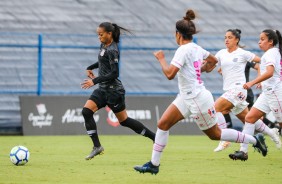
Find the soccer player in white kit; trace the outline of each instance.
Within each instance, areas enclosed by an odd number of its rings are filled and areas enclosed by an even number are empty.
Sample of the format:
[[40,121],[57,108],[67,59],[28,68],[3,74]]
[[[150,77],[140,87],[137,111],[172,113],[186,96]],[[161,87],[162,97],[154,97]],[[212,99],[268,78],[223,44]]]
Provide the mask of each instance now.
[[[281,66],[282,62],[281,60],[282,50],[282,38],[280,32],[277,30],[268,29],[263,31],[260,35],[259,46],[261,50],[265,52],[261,58],[260,71],[260,75],[255,79],[243,85],[244,89],[248,89],[256,84],[260,84],[262,88],[262,92],[247,115],[245,119],[245,124],[243,132],[248,134],[253,135],[256,128],[258,122],[262,123],[260,119],[263,115],[272,111],[277,121],[281,124],[282,122],[282,70]],[[242,144],[241,145],[240,151],[236,151],[234,154],[230,154],[229,157],[234,160],[245,160],[248,156],[247,152],[248,150],[248,145]],[[274,47],[279,44],[279,47]]]
[[[264,142],[264,138],[262,134],[259,134],[254,137],[237,131],[232,129],[222,129],[218,128],[216,114],[214,107],[214,102],[212,94],[206,89],[202,80],[201,79],[201,71],[211,72],[217,62],[216,58],[203,48],[192,42],[193,38],[192,35],[197,33],[193,20],[195,15],[193,10],[188,10],[185,17],[183,19],[176,22],[176,31],[175,35],[176,41],[179,46],[169,66],[165,59],[163,51],[159,51],[154,53],[155,56],[160,63],[164,74],[169,80],[174,78],[177,73],[178,81],[179,93],[174,101],[168,107],[162,116],[158,123],[158,128],[156,134],[151,160],[143,165],[134,167],[135,170],[144,173],[158,174],[161,155],[168,141],[169,133],[169,129],[175,124],[186,117],[193,117],[200,129],[212,140],[222,140],[242,143],[243,142],[252,144],[261,151],[264,157],[267,153],[267,148]],[[202,65],[204,59],[207,61]]]
[[[239,44],[241,36],[241,30],[237,29],[230,29],[226,31],[225,37],[225,41],[226,49],[223,49],[217,52],[215,56],[218,60],[221,71],[223,78],[223,86],[224,94],[215,101],[215,108],[218,115],[222,112],[227,112],[231,111],[243,123],[245,122],[245,117],[248,112],[248,104],[246,100],[247,96],[247,90],[242,87],[246,82],[245,69],[247,62],[260,62],[260,58],[254,54],[241,48]],[[256,129],[257,131],[271,136],[273,140],[275,140],[276,145],[279,149],[281,147],[281,143],[277,129],[271,129],[264,124],[257,123]],[[231,143],[227,141],[220,141],[219,146],[213,150],[216,152],[221,151],[229,147]],[[225,121],[220,121],[220,118],[217,125],[221,128],[226,128],[226,124]]]

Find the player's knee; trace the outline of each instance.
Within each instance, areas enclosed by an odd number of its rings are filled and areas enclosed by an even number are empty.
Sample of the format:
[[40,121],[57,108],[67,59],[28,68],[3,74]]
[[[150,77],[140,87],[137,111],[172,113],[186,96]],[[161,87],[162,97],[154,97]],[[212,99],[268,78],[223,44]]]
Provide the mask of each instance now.
[[88,108],[84,107],[82,110],[82,114],[85,119],[89,119],[89,118],[93,117],[94,112]]
[[252,123],[257,122],[255,121],[259,120],[254,117],[247,114],[245,118],[245,122]]
[[170,124],[163,121],[159,120],[158,123],[158,128],[165,131],[169,130],[171,126],[169,125]]

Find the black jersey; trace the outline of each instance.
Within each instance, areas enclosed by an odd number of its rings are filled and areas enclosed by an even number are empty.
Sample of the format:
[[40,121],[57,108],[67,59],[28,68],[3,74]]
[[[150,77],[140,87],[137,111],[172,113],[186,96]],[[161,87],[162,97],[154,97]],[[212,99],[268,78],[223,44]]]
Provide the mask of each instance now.
[[[246,63],[245,72],[246,82],[249,82],[250,70],[250,68],[254,68],[256,64],[255,62],[248,62]],[[247,91],[247,95],[248,97],[246,98],[254,98],[254,96],[253,92],[251,88],[250,87]],[[249,103],[250,103],[248,99],[247,101]]]
[[248,62],[246,63],[245,72],[246,82],[249,82],[250,68],[254,68],[256,64],[255,62]]
[[121,82],[118,78],[119,74],[119,51],[117,43],[113,42],[108,46],[107,47],[103,44],[101,44],[100,51],[98,57],[98,64],[96,63],[88,67],[88,69],[93,69],[98,67],[99,69],[99,76],[94,79],[93,80],[94,84],[99,84],[99,88],[103,90],[124,90],[124,88]]

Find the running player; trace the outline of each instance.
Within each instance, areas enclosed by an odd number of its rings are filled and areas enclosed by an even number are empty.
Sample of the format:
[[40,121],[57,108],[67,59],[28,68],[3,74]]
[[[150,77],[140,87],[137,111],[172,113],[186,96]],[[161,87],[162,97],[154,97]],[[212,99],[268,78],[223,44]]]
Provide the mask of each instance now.
[[[158,128],[156,134],[155,142],[153,147],[152,156],[150,161],[141,166],[135,166],[134,169],[142,173],[149,173],[156,174],[159,172],[159,168],[161,155],[168,141],[169,133],[169,129],[179,121],[187,117],[193,117],[200,129],[212,140],[223,140],[227,141],[248,143],[252,144],[261,151],[264,157],[267,153],[267,149],[265,144],[263,135],[259,134],[254,137],[237,131],[232,129],[219,129],[216,122],[216,113],[214,107],[214,102],[212,94],[205,87],[201,78],[201,71],[210,72],[214,67],[217,62],[216,58],[203,48],[192,42],[193,35],[197,33],[196,28],[192,20],[195,19],[195,14],[193,10],[188,10],[185,17],[183,19],[176,22],[176,31],[175,36],[176,42],[179,46],[169,66],[167,63],[163,51],[158,51],[154,53],[155,56],[160,63],[163,72],[169,80],[174,78],[177,73],[178,79],[179,93],[174,101],[168,107],[162,116],[158,123]],[[206,62],[203,66],[202,63],[205,58]]]
[[[280,32],[277,30],[265,29],[260,35],[259,46],[261,50],[265,52],[261,58],[260,71],[260,75],[255,79],[243,85],[244,89],[248,89],[256,84],[260,84],[262,88],[262,92],[247,115],[245,119],[245,125],[243,131],[245,133],[252,135],[254,134],[254,130],[257,130],[257,125],[259,122],[261,126],[260,129],[267,128],[263,124],[260,118],[271,111],[272,111],[277,121],[281,123],[282,121],[282,69],[281,65],[282,45],[282,38]],[[230,154],[229,157],[234,160],[246,160],[248,157],[248,145],[242,144],[241,145],[240,151],[236,151],[234,154]],[[274,47],[279,44],[279,48]]]
[[[94,120],[93,115],[96,111],[106,106],[107,105],[115,114],[120,123],[121,126],[127,127],[131,129],[137,133],[149,138],[154,142],[155,134],[138,121],[128,117],[126,110],[125,101],[125,90],[121,82],[118,78],[119,74],[119,50],[118,46],[120,35],[121,30],[129,32],[128,30],[121,27],[116,24],[107,22],[102,22],[97,29],[98,37],[101,43],[99,56],[98,57],[98,61],[87,68],[86,73],[89,79],[85,79],[81,86],[83,89],[87,89],[99,83],[99,88],[95,89],[90,97],[86,102],[82,111],[83,116],[85,120],[85,126],[88,134],[92,140],[94,145],[93,149],[90,153],[85,159],[87,160],[91,159],[95,156],[101,154],[104,150],[100,143],[98,135],[97,130],[96,124]],[[91,70],[99,68],[99,76],[95,76]]]
[[[223,78],[223,89],[225,92],[222,96],[215,101],[215,109],[217,113],[224,112],[233,112],[237,117],[243,124],[245,121],[245,117],[248,112],[248,104],[246,101],[247,94],[247,90],[242,87],[246,82],[246,78],[244,74],[246,63],[252,61],[256,62],[260,62],[260,58],[254,54],[241,48],[239,44],[241,36],[241,30],[237,29],[230,29],[226,31],[225,38],[225,42],[226,48],[219,51],[215,56],[218,60]],[[256,127],[256,130],[267,135],[271,136],[279,149],[281,146],[281,142],[279,136],[276,131],[271,129],[264,124],[262,126],[259,122]],[[216,152],[221,151],[229,147],[231,143],[224,141],[220,141],[219,146],[213,150]],[[217,121],[220,128],[226,128],[226,123]],[[265,127],[264,129],[260,129],[261,126]]]

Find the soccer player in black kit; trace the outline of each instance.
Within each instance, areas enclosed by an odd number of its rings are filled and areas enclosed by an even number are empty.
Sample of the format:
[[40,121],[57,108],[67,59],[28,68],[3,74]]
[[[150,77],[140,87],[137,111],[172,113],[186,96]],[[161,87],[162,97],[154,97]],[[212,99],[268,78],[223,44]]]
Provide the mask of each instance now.
[[[121,126],[127,127],[131,129],[137,133],[149,138],[154,141],[155,137],[155,133],[151,131],[140,122],[131,118],[127,115],[125,103],[125,90],[121,82],[118,78],[119,74],[119,50],[118,46],[120,35],[121,30],[123,31],[130,32],[126,29],[121,27],[116,24],[107,22],[102,22],[97,29],[98,37],[101,43],[100,50],[97,62],[87,67],[86,73],[89,79],[85,79],[81,86],[83,89],[87,89],[99,83],[99,88],[95,89],[90,97],[86,102],[83,108],[82,113],[85,120],[85,126],[88,134],[92,140],[94,145],[93,149],[90,153],[85,159],[88,160],[92,159],[95,156],[101,154],[104,150],[100,143],[97,131],[97,127],[93,117],[94,113],[101,108],[108,106],[115,114],[120,123]],[[91,70],[99,68],[99,75],[95,76]]]

